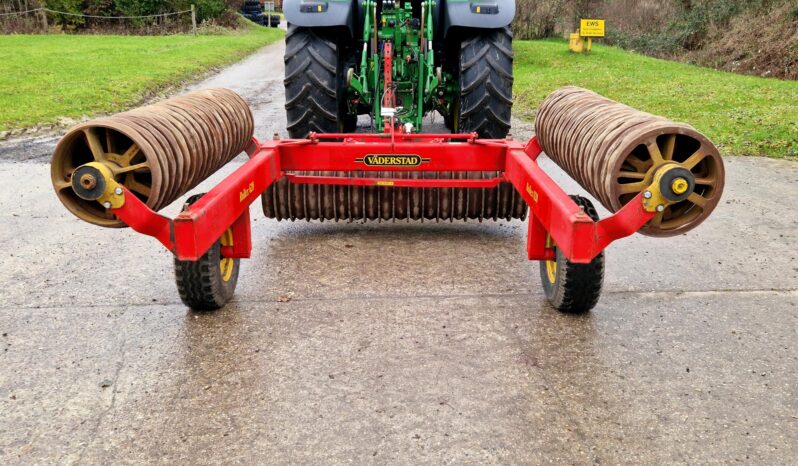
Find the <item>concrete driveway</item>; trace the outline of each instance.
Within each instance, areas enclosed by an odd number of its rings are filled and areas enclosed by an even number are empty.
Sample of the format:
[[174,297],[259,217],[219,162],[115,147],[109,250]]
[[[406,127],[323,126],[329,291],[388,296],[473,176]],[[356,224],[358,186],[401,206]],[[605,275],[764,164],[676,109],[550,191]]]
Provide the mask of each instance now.
[[[529,464],[640,463],[644,464],[733,462],[787,465],[798,459],[798,163],[762,159],[727,157],[727,191],[717,213],[697,230],[671,240],[631,236],[609,247],[604,295],[590,316],[562,316],[545,304],[536,264],[524,260],[525,224],[321,224],[272,222],[253,206],[255,251],[243,266],[235,301],[217,313],[193,313],[180,304],[174,285],[170,255],[153,240],[128,230],[104,230],[78,221],[62,208],[50,188],[48,160],[54,138],[0,145],[0,241],[6,246],[0,277],[0,464],[219,463],[414,464],[508,463]],[[261,139],[283,131],[282,45],[274,45],[194,87],[230,86],[251,102]],[[581,191],[552,164],[544,166],[573,193]],[[529,125],[517,125],[515,136],[529,137]],[[209,182],[207,187],[240,164],[238,160]]]

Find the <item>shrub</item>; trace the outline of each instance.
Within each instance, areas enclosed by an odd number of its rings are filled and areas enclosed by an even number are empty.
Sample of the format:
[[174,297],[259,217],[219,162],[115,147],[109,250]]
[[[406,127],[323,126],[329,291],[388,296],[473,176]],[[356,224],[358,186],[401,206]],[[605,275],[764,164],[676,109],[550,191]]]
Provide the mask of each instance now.
[[[172,12],[189,10],[192,4],[196,5],[197,22],[212,20],[217,24],[233,28],[238,24],[233,13],[241,4],[241,0],[43,0],[44,5],[49,9],[69,13],[97,16],[138,16],[159,15]],[[49,13],[48,17],[51,23],[61,26],[64,30],[93,29],[104,30],[116,28],[138,30],[152,26],[165,27],[191,25],[188,15],[152,18],[142,18],[119,20],[94,19],[77,16]]]

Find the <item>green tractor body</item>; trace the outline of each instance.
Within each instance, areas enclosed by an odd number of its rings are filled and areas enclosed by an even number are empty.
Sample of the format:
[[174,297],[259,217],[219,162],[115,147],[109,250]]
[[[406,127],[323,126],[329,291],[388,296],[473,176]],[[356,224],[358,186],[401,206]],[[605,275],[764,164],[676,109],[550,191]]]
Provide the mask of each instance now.
[[[434,43],[433,13],[434,1],[421,2],[420,18],[414,17],[412,2],[384,4],[381,15],[377,18],[377,1],[367,0],[363,3],[365,10],[365,21],[362,38],[363,43],[371,42],[372,46],[363,48],[358,73],[353,69],[347,70],[347,90],[351,102],[371,108],[378,129],[385,129],[384,119],[393,118],[394,122],[412,131],[421,130],[423,116],[431,110],[440,109],[442,114],[449,112],[456,90],[448,73],[444,76],[440,68],[436,70],[434,53],[430,53],[429,43]],[[385,50],[390,50],[391,67],[387,68]],[[385,69],[390,69],[390,76],[386,76]]]
[[515,3],[507,0],[497,2],[445,0],[364,0],[322,1],[286,0],[284,10],[289,26],[286,53],[286,104],[289,134],[293,137],[306,137],[309,132],[331,132],[354,131],[358,115],[365,114],[371,117],[373,132],[384,132],[396,127],[405,132],[421,132],[424,115],[439,112],[452,132],[477,132],[481,137],[500,138],[506,136],[510,122],[512,75],[512,41],[508,26],[514,14]]

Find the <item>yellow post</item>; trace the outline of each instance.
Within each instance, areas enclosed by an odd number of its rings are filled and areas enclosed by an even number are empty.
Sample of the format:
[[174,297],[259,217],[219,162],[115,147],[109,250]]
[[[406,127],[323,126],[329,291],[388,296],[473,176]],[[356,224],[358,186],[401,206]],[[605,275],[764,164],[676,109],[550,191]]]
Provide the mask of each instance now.
[[592,49],[592,37],[588,37],[587,44],[587,50],[589,53]]
[[569,48],[571,52],[577,53],[581,53],[584,49],[584,41],[578,32],[569,35]]

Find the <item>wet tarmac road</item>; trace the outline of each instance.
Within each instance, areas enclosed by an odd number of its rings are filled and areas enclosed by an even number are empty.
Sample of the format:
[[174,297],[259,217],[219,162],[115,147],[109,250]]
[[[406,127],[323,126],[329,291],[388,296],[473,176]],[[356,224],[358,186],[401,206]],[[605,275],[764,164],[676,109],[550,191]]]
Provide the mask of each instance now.
[[[788,464],[798,461],[798,217],[789,207],[798,197],[798,165],[785,161],[727,157],[727,194],[714,216],[695,232],[669,240],[634,236],[609,247],[605,291],[597,308],[587,317],[562,316],[545,305],[536,264],[524,260],[525,224],[340,224],[276,223],[263,218],[258,206],[253,206],[254,257],[243,264],[235,302],[218,313],[192,313],[179,302],[173,281],[170,255],[153,240],[127,231],[99,229],[80,222],[61,208],[50,188],[47,163],[52,140],[0,145],[0,240],[6,247],[0,285],[0,464],[58,463],[370,463],[374,464],[513,463],[685,463],[730,462]],[[227,86],[241,93],[253,105],[259,138],[284,130],[281,47],[277,45],[194,87]],[[544,167],[573,192],[581,191],[549,163]],[[528,126],[519,125],[514,134],[528,137]],[[236,168],[234,162],[205,186]]]

